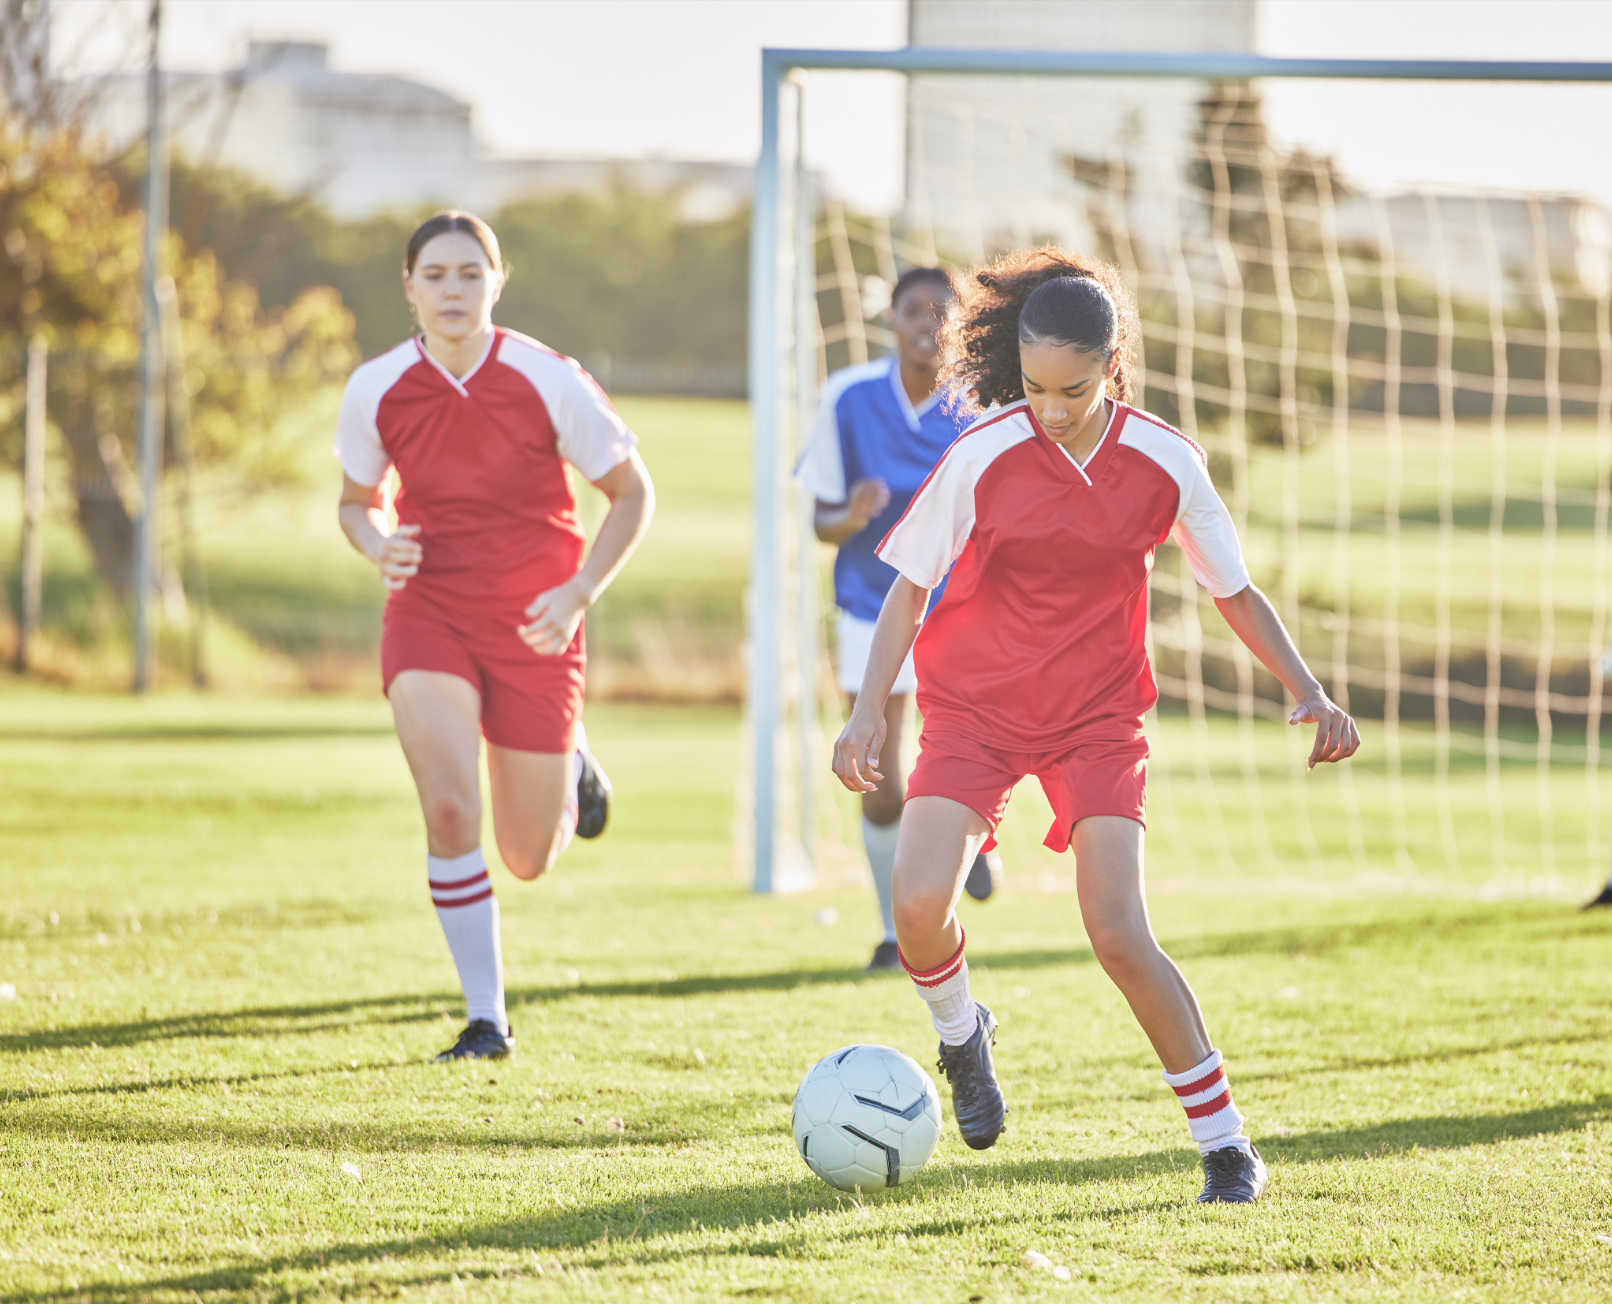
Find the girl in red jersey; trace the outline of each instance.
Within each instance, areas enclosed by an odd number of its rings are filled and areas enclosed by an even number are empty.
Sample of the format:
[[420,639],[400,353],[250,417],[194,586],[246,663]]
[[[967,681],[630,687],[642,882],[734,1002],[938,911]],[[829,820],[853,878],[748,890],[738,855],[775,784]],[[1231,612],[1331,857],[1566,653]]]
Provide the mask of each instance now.
[[[408,241],[402,282],[421,334],[359,367],[349,380],[338,424],[336,450],[345,474],[338,519],[352,545],[377,565],[388,594],[382,643],[383,682],[425,815],[431,893],[467,999],[468,1027],[437,1059],[504,1058],[514,1043],[505,1008],[498,911],[481,846],[480,740],[486,737],[494,832],[506,866],[518,879],[533,880],[549,869],[574,836],[598,837],[608,815],[610,785],[589,751],[581,723],[584,675],[583,617],[642,539],[653,510],[653,488],[630,433],[598,387],[574,361],[491,322],[505,276],[494,232],[472,215],[447,211],[424,222]],[[611,503],[587,559],[566,464],[598,488]],[[383,486],[395,467],[397,530],[388,529]]]
[[[1145,647],[1147,584],[1157,546],[1173,535],[1233,630],[1298,700],[1289,722],[1318,726],[1309,764],[1345,759],[1360,746],[1356,727],[1311,674],[1267,599],[1250,583],[1230,517],[1209,480],[1203,450],[1163,422],[1128,405],[1137,325],[1128,293],[1113,269],[1051,248],[1011,254],[975,272],[950,329],[951,380],[984,414],[953,445],[878,550],[899,572],[878,618],[861,694],[835,749],[834,771],[853,792],[874,789],[885,735],[882,705],[909,649],[914,649],[923,734],[901,824],[894,873],[895,914],[902,961],[931,1010],[960,1133],[974,1149],[994,1144],[1007,1112],[991,1065],[996,1019],[969,995],[964,934],[953,913],[965,872],[980,847],[990,846],[1015,782],[1036,774],[1056,814],[1045,845],[1074,851],[1082,918],[1095,955],[1129,1002],[1184,1107],[1207,1169],[1203,1201],[1253,1202],[1266,1187],[1266,1168],[1248,1138],[1192,990],[1152,935],[1142,886],[1147,744],[1141,719],[1158,695]],[[954,564],[945,594],[924,620],[929,592]]]

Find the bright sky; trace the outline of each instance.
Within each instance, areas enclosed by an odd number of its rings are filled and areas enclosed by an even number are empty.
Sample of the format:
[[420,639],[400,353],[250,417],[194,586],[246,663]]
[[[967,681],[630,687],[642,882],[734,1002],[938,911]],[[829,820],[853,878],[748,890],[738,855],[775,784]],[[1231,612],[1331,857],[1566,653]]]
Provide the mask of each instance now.
[[[759,51],[766,46],[890,48],[905,44],[906,0],[355,0],[165,0],[164,59],[171,67],[202,70],[235,66],[249,37],[314,39],[329,42],[333,66],[348,71],[397,73],[426,81],[474,104],[478,135],[492,153],[544,155],[646,155],[752,160],[759,140]],[[1612,151],[1605,144],[1612,88],[1387,86],[1363,96],[1359,87],[1288,83],[1269,87],[1270,120],[1279,135],[1336,154],[1347,170],[1368,181],[1485,179],[1494,186],[1589,190],[1612,199]],[[1261,51],[1281,55],[1612,60],[1612,4],[1602,0],[1267,0],[1262,12]],[[887,76],[824,75],[809,98],[808,139],[837,189],[870,207],[897,193],[902,142],[900,82]],[[86,67],[125,62],[136,47],[147,0],[57,0],[57,58]]]

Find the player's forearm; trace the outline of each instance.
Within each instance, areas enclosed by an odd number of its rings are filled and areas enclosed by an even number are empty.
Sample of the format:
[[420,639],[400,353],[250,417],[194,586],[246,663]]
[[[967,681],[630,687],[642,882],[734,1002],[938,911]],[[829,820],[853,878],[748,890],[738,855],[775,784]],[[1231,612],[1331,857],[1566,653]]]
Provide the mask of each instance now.
[[1242,591],[1227,598],[1215,598],[1216,606],[1233,631],[1296,700],[1301,701],[1324,691],[1321,684],[1311,672],[1271,603],[1257,587],[1251,584]]
[[929,592],[899,574],[887,594],[875,627],[861,690],[857,696],[857,710],[869,709],[881,713],[920,628],[929,597]]
[[635,465],[633,473],[613,496],[588,557],[575,578],[590,605],[596,601],[632,555],[651,523],[655,504],[653,485],[646,471]]
[[377,563],[388,536],[385,514],[379,509],[364,503],[354,502],[344,502],[339,506],[338,521],[345,535],[353,547],[372,562]]
[[869,520],[854,513],[849,503],[834,506],[818,502],[814,515],[814,527],[817,538],[822,542],[839,546],[866,528]]

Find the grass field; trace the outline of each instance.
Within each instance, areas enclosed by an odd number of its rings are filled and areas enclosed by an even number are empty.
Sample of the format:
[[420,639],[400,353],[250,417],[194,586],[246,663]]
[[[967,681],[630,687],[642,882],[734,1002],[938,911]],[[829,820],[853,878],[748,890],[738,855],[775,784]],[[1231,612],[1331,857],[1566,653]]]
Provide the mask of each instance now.
[[[1157,729],[1170,777],[1154,786],[1154,923],[1199,990],[1274,1182],[1257,1208],[1197,1208],[1196,1155],[1142,1038],[1086,949],[1068,861],[1036,848],[1046,815],[1038,793],[1021,789],[1005,831],[1009,883],[994,902],[965,906],[977,992],[1002,1018],[998,1063],[1013,1114],[1001,1144],[977,1156],[950,1130],[918,1183],[894,1192],[843,1198],[814,1179],[791,1150],[788,1103],[807,1064],[847,1041],[882,1041],[932,1063],[934,1035],[904,980],[858,972],[874,938],[872,892],[846,876],[803,896],[759,899],[746,893],[732,849],[738,722],[726,709],[608,706],[590,709],[591,732],[618,785],[618,813],[605,839],[573,850],[551,880],[527,887],[498,872],[518,1056],[501,1066],[428,1066],[461,1018],[451,966],[424,890],[419,818],[382,702],[372,697],[128,700],[9,685],[0,704],[0,977],[16,994],[0,1001],[0,1299],[131,1301],[358,1297],[864,1300],[1175,1299],[1603,1300],[1612,1289],[1612,1061],[1605,1006],[1612,917],[1574,914],[1568,897],[1494,891],[1491,871],[1423,859],[1398,879],[1354,870],[1337,824],[1340,778],[1316,775],[1308,804],[1323,858],[1305,856],[1272,787],[1274,855],[1218,862],[1190,776],[1191,729],[1169,717]],[[1409,747],[1405,784],[1412,845],[1434,848],[1428,768]],[[1241,786],[1222,784],[1224,838],[1247,851]],[[1366,764],[1357,779],[1374,864],[1383,820]],[[1505,786],[1509,828],[1521,829],[1537,799],[1531,781]],[[1263,725],[1256,740],[1273,784],[1285,783],[1286,748]],[[1211,721],[1205,744],[1219,773],[1238,750],[1228,727]],[[1455,774],[1464,838],[1481,801],[1481,779]],[[1583,802],[1583,774],[1565,775],[1556,819]],[[1070,1281],[1018,1265],[1031,1248],[1068,1270]]]

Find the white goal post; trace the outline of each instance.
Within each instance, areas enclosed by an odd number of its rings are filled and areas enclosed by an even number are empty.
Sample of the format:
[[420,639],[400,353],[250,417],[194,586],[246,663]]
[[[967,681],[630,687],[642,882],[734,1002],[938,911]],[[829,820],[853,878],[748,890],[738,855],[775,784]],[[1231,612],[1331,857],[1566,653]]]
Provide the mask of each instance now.
[[[810,739],[818,721],[815,552],[809,542],[809,506],[790,488],[792,433],[802,430],[816,398],[816,213],[801,142],[799,73],[830,70],[923,74],[1101,78],[1168,78],[1210,83],[1278,78],[1398,81],[1612,83],[1612,63],[1294,59],[1225,53],[1132,53],[922,48],[889,51],[764,50],[762,60],[762,140],[755,181],[749,288],[749,393],[753,423],[753,541],[747,609],[750,820],[744,821],[757,893],[781,888],[781,856],[800,856],[809,866],[812,855],[814,768],[826,762]],[[1541,746],[1549,752],[1549,717],[1560,694],[1553,694],[1546,666],[1544,685],[1528,700],[1542,703]],[[1599,680],[1594,680],[1581,711],[1597,738],[1601,711]],[[1598,549],[1607,535],[1604,494],[1596,515]],[[1612,368],[1602,352],[1601,391],[1612,395]],[[1586,736],[1590,766],[1598,764],[1596,738]],[[1555,500],[1547,492],[1546,515],[1554,530]],[[1604,629],[1606,612],[1598,596],[1594,613]],[[1597,633],[1589,644],[1597,656],[1604,649]],[[1488,695],[1501,702],[1498,674]],[[788,742],[792,714],[798,746]],[[1192,404],[1190,364],[1184,386]]]

